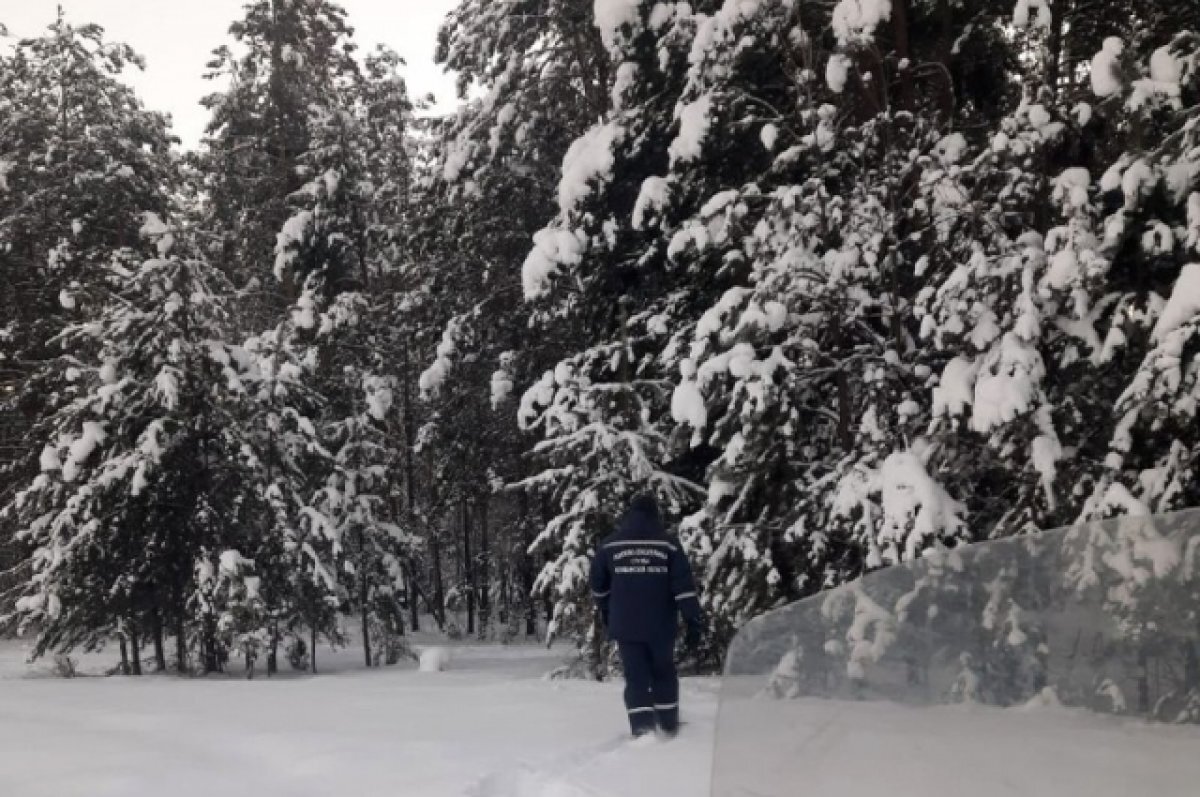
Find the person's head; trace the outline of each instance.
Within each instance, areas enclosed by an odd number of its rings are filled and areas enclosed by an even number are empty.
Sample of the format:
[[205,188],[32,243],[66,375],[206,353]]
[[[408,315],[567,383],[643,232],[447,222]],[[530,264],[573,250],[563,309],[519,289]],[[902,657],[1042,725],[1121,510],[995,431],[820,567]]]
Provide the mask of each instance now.
[[642,515],[656,522],[661,521],[659,506],[657,501],[652,493],[648,492],[643,492],[634,496],[630,504],[630,512]]

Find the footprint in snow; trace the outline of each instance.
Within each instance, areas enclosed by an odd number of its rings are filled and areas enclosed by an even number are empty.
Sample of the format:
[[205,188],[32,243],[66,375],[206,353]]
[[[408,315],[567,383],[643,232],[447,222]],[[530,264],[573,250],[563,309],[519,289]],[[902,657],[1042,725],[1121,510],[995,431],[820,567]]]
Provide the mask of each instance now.
[[467,797],[597,797],[595,792],[550,773],[524,766],[515,770],[486,777],[467,792]]

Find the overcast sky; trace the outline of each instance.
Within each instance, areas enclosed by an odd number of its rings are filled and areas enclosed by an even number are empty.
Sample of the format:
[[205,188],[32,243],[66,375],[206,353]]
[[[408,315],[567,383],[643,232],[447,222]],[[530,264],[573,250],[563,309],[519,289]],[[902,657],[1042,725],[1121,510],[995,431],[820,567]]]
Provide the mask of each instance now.
[[[148,107],[172,114],[175,131],[187,148],[198,144],[208,114],[197,102],[213,90],[213,84],[201,78],[213,48],[230,41],[227,31],[230,23],[241,15],[244,0],[0,0],[0,22],[15,36],[35,36],[52,21],[60,4],[71,22],[95,22],[105,27],[107,39],[129,43],[146,58],[146,73],[131,72],[126,76]],[[408,63],[406,78],[413,97],[435,93],[441,110],[455,107],[453,80],[432,63],[437,29],[442,18],[458,0],[338,0],[347,11],[361,53],[369,52],[382,42],[400,53]]]

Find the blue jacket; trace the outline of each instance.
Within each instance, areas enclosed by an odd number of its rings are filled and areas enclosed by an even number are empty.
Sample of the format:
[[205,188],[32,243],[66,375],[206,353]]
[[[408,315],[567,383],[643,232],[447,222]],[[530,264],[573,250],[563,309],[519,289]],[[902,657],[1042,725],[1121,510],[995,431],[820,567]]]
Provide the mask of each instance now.
[[658,517],[634,508],[626,515],[616,533],[602,541],[592,561],[590,581],[592,590],[611,639],[623,642],[655,642],[675,639],[680,612],[688,623],[698,625],[701,619],[701,611],[691,567],[678,542],[667,535]]

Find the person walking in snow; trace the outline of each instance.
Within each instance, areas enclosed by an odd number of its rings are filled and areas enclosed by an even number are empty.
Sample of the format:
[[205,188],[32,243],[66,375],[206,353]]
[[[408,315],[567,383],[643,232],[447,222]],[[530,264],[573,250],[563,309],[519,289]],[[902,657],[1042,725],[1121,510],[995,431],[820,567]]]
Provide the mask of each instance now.
[[679,685],[674,656],[680,612],[687,624],[686,643],[692,651],[699,646],[701,631],[701,611],[690,564],[678,542],[666,534],[656,500],[649,494],[634,498],[617,531],[601,543],[592,562],[590,583],[609,638],[617,643],[625,674],[625,702],[633,735],[642,736],[657,729],[672,736],[679,726]]

